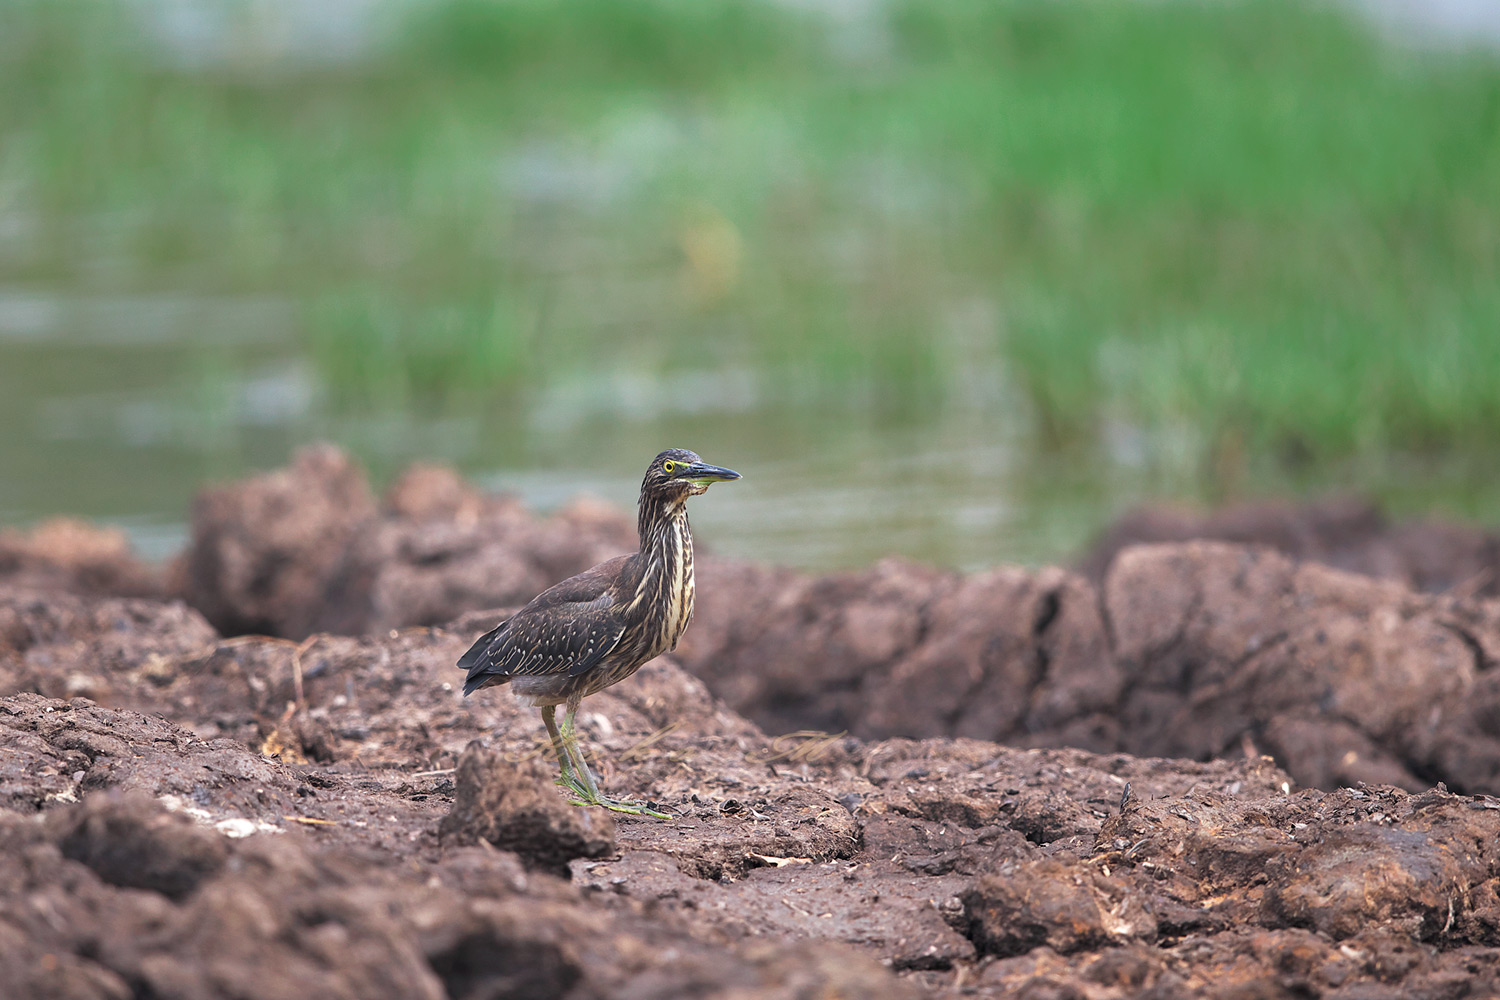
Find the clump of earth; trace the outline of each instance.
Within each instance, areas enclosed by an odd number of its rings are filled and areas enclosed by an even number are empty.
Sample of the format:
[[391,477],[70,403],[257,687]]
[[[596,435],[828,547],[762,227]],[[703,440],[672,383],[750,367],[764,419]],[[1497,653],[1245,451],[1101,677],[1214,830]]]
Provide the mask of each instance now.
[[579,726],[606,789],[673,815],[663,821],[568,805],[538,716],[502,687],[462,699],[455,662],[475,636],[544,586],[634,545],[631,514],[582,501],[548,518],[475,490],[441,467],[415,467],[381,498],[341,452],[319,447],[272,474],[206,491],[195,506],[192,546],[170,567],[146,566],[111,532],[73,521],[0,534],[0,979],[7,995],[46,997],[1281,997],[1474,996],[1500,989],[1500,611],[1486,565],[1489,537],[1459,527],[1391,525],[1353,505],[1276,509],[1262,538],[1251,514],[1133,515],[1073,570],[1003,568],[966,576],[895,562],[827,577],[700,557],[698,616],[677,652],[584,704]]

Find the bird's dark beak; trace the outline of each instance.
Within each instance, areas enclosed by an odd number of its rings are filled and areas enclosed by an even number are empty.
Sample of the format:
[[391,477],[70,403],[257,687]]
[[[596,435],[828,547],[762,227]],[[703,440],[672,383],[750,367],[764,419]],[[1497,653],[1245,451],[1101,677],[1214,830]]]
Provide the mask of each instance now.
[[741,478],[740,474],[728,469],[699,462],[695,462],[690,464],[679,477],[698,485],[706,486],[711,483],[721,481],[731,481]]

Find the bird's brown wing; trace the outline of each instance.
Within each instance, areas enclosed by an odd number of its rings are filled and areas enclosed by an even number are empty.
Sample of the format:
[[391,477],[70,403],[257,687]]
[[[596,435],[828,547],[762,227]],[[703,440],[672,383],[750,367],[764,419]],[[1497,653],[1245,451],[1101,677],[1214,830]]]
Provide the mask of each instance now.
[[560,674],[578,675],[593,667],[618,645],[626,627],[614,611],[616,584],[629,557],[619,557],[562,582],[538,595],[515,615],[479,639],[457,664],[468,671],[464,693],[517,676]]

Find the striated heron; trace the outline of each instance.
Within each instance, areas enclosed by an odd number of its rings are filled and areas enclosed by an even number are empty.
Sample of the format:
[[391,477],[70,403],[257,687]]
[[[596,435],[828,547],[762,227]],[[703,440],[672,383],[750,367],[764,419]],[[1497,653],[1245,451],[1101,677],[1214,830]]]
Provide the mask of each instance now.
[[[478,639],[457,664],[467,671],[464,695],[487,686],[511,683],[517,695],[538,707],[560,762],[561,784],[575,796],[575,804],[604,806],[615,811],[669,818],[638,803],[603,797],[583,755],[575,730],[575,718],[581,699],[625,679],[654,657],[674,649],[694,611],[693,544],[686,512],[687,498],[704,493],[712,482],[740,479],[738,472],[706,464],[692,451],[674,449],[661,452],[648,467],[641,487],[638,518],[639,552],[609,560],[544,591],[511,617]],[[567,706],[560,730],[554,714],[557,705]]]

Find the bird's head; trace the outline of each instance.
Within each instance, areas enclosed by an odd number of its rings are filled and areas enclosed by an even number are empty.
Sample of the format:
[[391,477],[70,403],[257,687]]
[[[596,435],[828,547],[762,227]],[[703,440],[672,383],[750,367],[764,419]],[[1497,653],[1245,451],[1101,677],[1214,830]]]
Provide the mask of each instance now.
[[706,464],[693,452],[681,449],[670,449],[659,454],[648,467],[642,486],[642,496],[658,498],[680,502],[705,492],[713,482],[739,480],[740,474],[728,469]]

